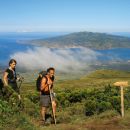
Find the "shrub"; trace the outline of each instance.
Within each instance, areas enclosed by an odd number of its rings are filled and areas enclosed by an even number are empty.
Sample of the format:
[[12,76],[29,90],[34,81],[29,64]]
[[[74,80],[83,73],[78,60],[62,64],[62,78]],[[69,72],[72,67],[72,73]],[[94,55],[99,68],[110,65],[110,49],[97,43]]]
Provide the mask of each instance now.
[[107,102],[103,101],[99,103],[98,104],[97,109],[98,107],[98,113],[101,113],[106,111],[107,110],[113,109],[112,108],[112,106],[110,102]]
[[94,100],[87,100],[85,104],[85,110],[86,116],[90,116],[95,114],[97,109],[97,102]]
[[32,93],[29,93],[29,94],[25,96],[29,99],[30,99],[30,101],[36,104],[39,102],[40,98],[40,94],[36,92]]
[[120,101],[120,96],[112,96],[114,97],[110,97],[110,101],[114,109],[118,111],[119,113],[121,108]]

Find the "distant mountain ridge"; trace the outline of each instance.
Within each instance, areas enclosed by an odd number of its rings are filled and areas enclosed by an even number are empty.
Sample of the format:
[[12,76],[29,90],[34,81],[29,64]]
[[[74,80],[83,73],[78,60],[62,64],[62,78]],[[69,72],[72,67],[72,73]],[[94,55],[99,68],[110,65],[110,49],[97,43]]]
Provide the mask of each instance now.
[[67,47],[80,47],[78,46],[85,47],[95,49],[103,49],[120,48],[130,48],[130,39],[129,37],[119,36],[103,33],[84,32],[75,32],[77,33],[66,34],[68,35],[54,37],[50,38],[44,39],[33,40],[29,41],[30,44],[43,46],[50,47],[62,48]]

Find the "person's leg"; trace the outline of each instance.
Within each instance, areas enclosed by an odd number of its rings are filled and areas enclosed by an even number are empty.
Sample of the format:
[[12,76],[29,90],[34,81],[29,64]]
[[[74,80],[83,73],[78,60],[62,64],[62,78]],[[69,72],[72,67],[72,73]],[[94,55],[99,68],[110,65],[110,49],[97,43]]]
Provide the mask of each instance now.
[[41,95],[40,98],[40,102],[41,110],[42,120],[44,120],[45,122],[46,118],[47,109],[49,105],[50,99],[49,95]]
[[42,120],[45,121],[46,108],[47,107],[42,107],[41,110]]
[[54,101],[52,101],[52,105],[53,109],[52,107],[54,115],[56,115],[56,102]]
[[18,87],[17,83],[12,83],[11,85],[13,90],[18,94],[18,99],[21,100],[20,89]]

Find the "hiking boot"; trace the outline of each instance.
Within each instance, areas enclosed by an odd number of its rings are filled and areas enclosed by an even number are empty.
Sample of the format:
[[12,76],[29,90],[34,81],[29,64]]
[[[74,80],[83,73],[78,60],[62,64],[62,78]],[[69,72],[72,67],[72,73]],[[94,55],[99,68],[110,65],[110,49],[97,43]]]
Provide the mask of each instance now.
[[50,125],[51,123],[51,118],[47,118],[45,122],[45,125]]
[[40,125],[45,126],[45,120],[40,120]]

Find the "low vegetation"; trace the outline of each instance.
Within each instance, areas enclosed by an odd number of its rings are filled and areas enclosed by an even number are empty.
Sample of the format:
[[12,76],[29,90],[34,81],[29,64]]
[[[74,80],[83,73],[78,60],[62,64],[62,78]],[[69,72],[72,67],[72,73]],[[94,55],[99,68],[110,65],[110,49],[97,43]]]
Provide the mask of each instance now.
[[[119,87],[112,86],[114,82],[122,80],[126,80],[130,82],[130,72],[121,71],[103,70],[98,70],[88,75],[75,80],[74,79],[66,80],[59,80],[58,78],[55,84],[56,99],[58,104],[57,113],[57,125],[42,126],[40,122],[41,118],[40,119],[39,106],[39,93],[36,91],[35,82],[23,83],[21,89],[22,101],[20,102],[17,97],[17,94],[9,87],[6,89],[0,91],[0,130],[4,129],[8,130],[42,130],[60,130],[62,127],[62,130],[72,130],[76,129],[83,130],[92,130],[90,129],[99,130],[107,129],[112,130],[130,130],[129,120],[130,122],[130,88],[125,88],[125,118],[122,119],[120,113],[120,91]],[[49,109],[48,113],[51,113],[51,109]]]

